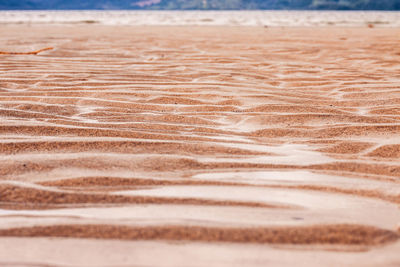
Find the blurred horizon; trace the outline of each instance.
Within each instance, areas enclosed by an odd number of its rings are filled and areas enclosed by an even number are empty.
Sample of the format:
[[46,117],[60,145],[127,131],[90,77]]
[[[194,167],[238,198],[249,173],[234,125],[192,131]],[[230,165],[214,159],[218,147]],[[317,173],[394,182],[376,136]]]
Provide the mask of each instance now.
[[382,10],[393,11],[400,10],[400,0],[88,0],[86,1],[72,0],[67,1],[63,0],[0,0],[0,10]]

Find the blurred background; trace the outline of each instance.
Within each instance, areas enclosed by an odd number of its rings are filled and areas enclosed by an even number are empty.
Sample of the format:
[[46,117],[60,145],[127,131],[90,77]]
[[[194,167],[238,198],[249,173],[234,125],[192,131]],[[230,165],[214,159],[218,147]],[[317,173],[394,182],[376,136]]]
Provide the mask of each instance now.
[[69,10],[67,9],[80,10],[94,9],[103,10],[123,10],[127,9],[132,10],[142,9],[153,10],[250,10],[255,10],[259,9],[264,10],[400,10],[400,0],[88,0],[84,1],[80,0],[0,0],[0,10]]

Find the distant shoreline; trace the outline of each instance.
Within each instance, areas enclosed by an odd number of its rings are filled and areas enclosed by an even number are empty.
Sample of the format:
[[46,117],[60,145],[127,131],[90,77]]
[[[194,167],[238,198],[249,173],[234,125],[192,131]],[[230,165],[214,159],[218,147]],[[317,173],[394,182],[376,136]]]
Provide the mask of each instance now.
[[32,10],[8,11],[2,10],[0,18],[0,24],[82,24],[119,25],[124,25],[141,26],[145,25],[194,26],[250,26],[273,27],[305,27],[324,26],[329,27],[333,26],[340,27],[363,27],[367,26],[380,27],[400,27],[400,12],[396,11],[310,11],[281,10],[265,11],[260,10],[222,11],[200,11],[190,10],[186,11],[146,10],[69,10],[65,11],[61,10],[42,10],[38,11]]
[[107,12],[108,11],[154,11],[158,12],[169,11],[184,11],[184,12],[188,11],[203,12],[216,11],[220,12],[229,11],[250,11],[248,12],[255,11],[298,11],[321,12],[400,12],[400,9],[122,9],[95,9],[97,8],[89,9],[31,9],[6,9],[2,8],[4,9],[0,9],[0,12],[7,11],[103,11]]

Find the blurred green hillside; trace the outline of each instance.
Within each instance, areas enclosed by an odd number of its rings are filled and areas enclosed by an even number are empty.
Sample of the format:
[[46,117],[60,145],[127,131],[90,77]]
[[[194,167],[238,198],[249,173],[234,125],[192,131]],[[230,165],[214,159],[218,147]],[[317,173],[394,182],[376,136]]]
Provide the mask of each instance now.
[[150,9],[232,9],[275,9],[279,10],[286,9],[325,10],[400,10],[400,0],[163,0],[161,3],[151,6]]
[[209,10],[266,9],[284,10],[285,9],[291,10],[295,9],[306,10],[400,10],[400,0],[84,0],[86,1],[78,0],[0,0],[0,10],[20,9],[24,10],[31,9],[35,10],[42,9],[59,9],[63,10],[70,9],[140,9],[167,10],[183,10],[204,9]]

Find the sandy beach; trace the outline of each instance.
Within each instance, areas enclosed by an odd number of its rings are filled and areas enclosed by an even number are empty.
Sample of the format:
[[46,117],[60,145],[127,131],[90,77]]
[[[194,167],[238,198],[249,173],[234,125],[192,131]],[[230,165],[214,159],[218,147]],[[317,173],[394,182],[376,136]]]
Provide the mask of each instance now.
[[[301,27],[169,26],[0,24],[0,80],[0,266],[346,266],[400,266],[400,29],[372,27]],[[34,54],[16,54],[44,50]]]

